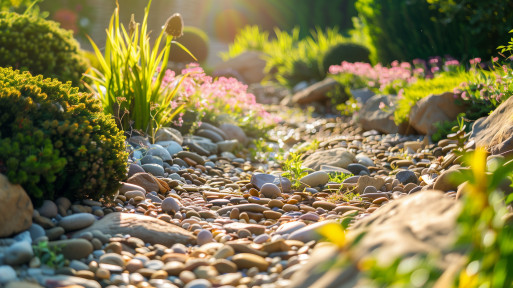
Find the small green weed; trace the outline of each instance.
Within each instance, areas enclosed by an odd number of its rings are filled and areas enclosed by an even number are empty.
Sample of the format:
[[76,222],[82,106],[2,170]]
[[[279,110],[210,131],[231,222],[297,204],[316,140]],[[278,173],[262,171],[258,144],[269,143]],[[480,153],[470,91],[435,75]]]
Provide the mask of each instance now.
[[334,173],[330,173],[328,174],[329,178],[329,182],[340,183],[341,183],[348,178],[354,176],[353,174],[345,174],[341,172],[338,172]]
[[301,182],[298,180],[309,174],[307,173],[314,170],[302,167],[303,162],[301,159],[302,154],[294,153],[290,153],[288,157],[283,164],[283,170],[285,171],[282,176],[287,178],[292,181],[292,186],[297,188],[301,186]]
[[52,268],[63,268],[66,264],[66,260],[61,252],[61,247],[49,247],[47,241],[42,241],[33,246],[34,255],[40,259],[41,263]]

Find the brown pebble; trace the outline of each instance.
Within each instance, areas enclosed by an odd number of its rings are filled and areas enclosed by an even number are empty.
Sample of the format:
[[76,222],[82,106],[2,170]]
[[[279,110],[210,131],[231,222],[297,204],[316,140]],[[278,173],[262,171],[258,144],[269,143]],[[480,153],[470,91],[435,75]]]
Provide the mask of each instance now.
[[239,219],[240,213],[239,209],[237,208],[233,208],[230,213],[230,219]]
[[388,198],[386,197],[381,197],[376,199],[371,203],[376,204],[378,204],[379,205],[385,202],[388,202]]
[[282,215],[282,214],[276,211],[268,210],[266,211],[264,211],[263,214],[265,217],[265,218],[270,219],[279,219]]
[[111,274],[109,270],[102,268],[98,268],[96,271],[95,276],[96,274],[96,278],[104,280],[109,279],[111,276]]
[[74,276],[91,280],[94,280],[95,276],[95,273],[91,271],[85,270],[79,270],[81,271],[77,271]]
[[151,274],[150,278],[153,279],[166,279],[168,277],[168,273],[166,271],[162,270],[159,270]]
[[281,208],[285,205],[284,204],[281,200],[273,199],[269,201],[268,206],[271,208],[278,207],[276,208]]
[[242,212],[241,214],[240,212],[239,219],[244,220],[247,222],[245,223],[249,223],[249,216],[247,212]]
[[299,211],[299,207],[295,205],[287,204],[285,204],[282,208],[283,210],[287,212],[294,211]]

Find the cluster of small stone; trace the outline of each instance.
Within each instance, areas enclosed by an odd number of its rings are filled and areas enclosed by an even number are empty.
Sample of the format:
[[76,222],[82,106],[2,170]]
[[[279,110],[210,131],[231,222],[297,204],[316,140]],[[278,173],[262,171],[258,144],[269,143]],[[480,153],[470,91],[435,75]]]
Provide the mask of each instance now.
[[[7,287],[21,287],[32,280],[34,286],[81,285],[85,287],[289,287],[294,274],[311,258],[311,249],[324,245],[317,231],[320,227],[357,212],[356,221],[374,213],[378,208],[406,195],[433,188],[445,191],[447,196],[455,198],[457,189],[449,183],[444,175],[458,168],[458,160],[451,152],[455,145],[448,139],[433,145],[412,136],[380,135],[371,131],[363,133],[352,124],[333,119],[278,128],[275,135],[292,135],[281,140],[293,144],[293,136],[314,137],[320,141],[319,149],[306,153],[304,165],[316,171],[300,179],[303,186],[295,190],[288,179],[279,176],[278,171],[259,171],[236,150],[249,141],[243,131],[235,125],[214,126],[203,123],[195,136],[184,136],[170,128],[162,129],[156,136],[156,145],[141,137],[133,137],[127,141],[131,149],[129,179],[122,185],[116,198],[109,206],[89,199],[72,203],[66,198],[46,202],[31,215],[33,223],[29,230],[2,241],[0,248],[0,283],[9,283]],[[35,256],[31,244],[49,240],[49,247],[60,247],[68,263],[62,267],[52,268]],[[341,183],[328,182],[332,173],[354,174]],[[344,193],[359,194],[353,198],[343,197]]]

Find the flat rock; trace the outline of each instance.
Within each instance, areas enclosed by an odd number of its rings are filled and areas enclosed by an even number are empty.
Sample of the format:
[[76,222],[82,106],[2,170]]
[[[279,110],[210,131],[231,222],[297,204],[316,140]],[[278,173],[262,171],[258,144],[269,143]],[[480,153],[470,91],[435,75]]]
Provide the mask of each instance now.
[[258,173],[254,173],[251,178],[251,184],[253,184],[259,191],[265,183],[272,183],[281,188],[284,193],[289,193],[292,185],[289,179],[288,179],[284,177],[278,177],[274,175],[270,174]]
[[334,148],[336,149],[324,150],[318,151],[307,157],[303,162],[303,166],[315,170],[319,170],[322,165],[328,165],[343,168],[347,168],[348,165],[356,162],[355,156],[345,148]]
[[158,177],[164,177],[164,169],[161,165],[153,163],[147,163],[140,166],[144,169],[144,171]]
[[197,136],[199,136],[210,139],[212,142],[216,143],[226,140],[220,134],[212,130],[205,129],[201,129],[201,127],[196,133]]
[[183,150],[182,146],[175,141],[160,141],[155,144],[157,144],[165,148],[171,156]]
[[169,161],[171,160],[171,156],[167,149],[158,144],[151,144],[146,153],[146,155],[156,156],[160,158],[164,161]]
[[363,282],[362,275],[356,267],[360,260],[366,257],[372,257],[383,265],[388,265],[396,259],[402,259],[415,255],[440,254],[438,268],[444,271],[454,258],[445,257],[449,254],[455,255],[452,246],[457,236],[457,219],[461,210],[461,203],[443,196],[442,191],[426,190],[393,201],[357,222],[347,234],[347,238],[350,243],[363,234],[362,238],[352,248],[353,262],[345,266],[332,267],[328,270],[315,269],[336,261],[341,253],[334,245],[320,245],[311,252],[312,257],[308,260],[306,264],[291,277],[292,281],[288,287],[300,288],[315,287],[343,288],[356,287]]
[[182,159],[187,158],[191,159],[192,160],[201,165],[203,165],[205,164],[205,160],[201,156],[196,153],[191,152],[187,151],[182,151],[177,153],[177,156]]
[[493,154],[502,154],[513,149],[513,120],[510,115],[513,115],[513,97],[510,97],[496,108],[489,116],[480,118],[473,124],[471,138],[473,138],[477,146],[481,146],[485,147]]
[[[328,100],[328,92],[333,91],[338,87],[340,87],[340,85],[337,81],[330,77],[327,77],[323,80],[318,82],[311,85],[305,89],[301,90],[292,96],[292,102],[296,104],[308,104],[314,102],[320,102]],[[346,100],[341,99],[342,103]]]
[[202,122],[200,126],[199,125],[199,129],[208,130],[210,130],[221,136],[223,139],[224,140],[228,139],[228,137],[222,130],[215,126],[211,124],[206,122]]
[[93,215],[88,213],[79,213],[71,215],[62,218],[59,222],[59,226],[63,227],[66,231],[73,231],[82,229],[88,227],[94,223],[96,219],[97,218]]
[[190,232],[182,228],[164,221],[148,216],[136,214],[122,213],[117,212],[108,214],[100,220],[96,221],[93,225],[79,232],[83,233],[84,232],[97,230],[105,234],[115,235],[116,234],[127,234],[152,244],[160,244],[168,246],[171,246],[176,243],[188,244],[192,244],[196,242],[196,237]]
[[384,185],[385,181],[384,179],[377,177],[372,177],[364,175],[364,176],[359,177],[357,182],[356,191],[357,193],[362,194],[364,191],[366,187],[371,186],[375,187],[379,191],[383,185]]
[[162,127],[157,131],[155,135],[156,141],[174,141],[178,143],[181,146],[183,142],[183,138],[181,133],[177,130],[173,128],[167,127]]
[[262,257],[254,254],[246,253],[240,253],[232,257],[232,261],[236,264],[239,269],[248,269],[253,267],[257,267],[260,271],[266,271],[269,265],[269,263]]
[[348,170],[354,175],[363,175],[360,173],[364,172],[366,176],[367,175],[370,175],[370,173],[369,169],[365,166],[361,164],[357,163],[353,163],[348,165],[347,170]]
[[419,184],[419,180],[414,172],[409,170],[401,170],[403,171],[399,171],[396,175],[395,178],[399,180],[399,182],[403,184],[404,185],[406,185],[410,183]]
[[249,224],[237,222],[226,224],[223,227],[227,232],[232,233],[232,232],[236,233],[240,230],[245,229],[256,235],[259,235],[265,233],[266,227],[262,225],[254,224]]
[[28,195],[20,185],[14,185],[10,183],[5,175],[1,174],[0,175],[0,238],[7,237],[25,230],[29,228],[32,224],[33,206],[31,201]]
[[288,240],[296,240],[301,241],[304,243],[306,243],[313,240],[318,241],[322,239],[322,236],[316,231],[322,227],[328,224],[333,223],[335,222],[331,220],[325,220],[327,221],[322,221],[299,229],[293,232],[289,235]]
[[301,182],[309,186],[310,187],[316,187],[325,185],[329,180],[329,174],[324,171],[315,171],[315,172],[308,174],[308,175],[301,178],[300,181]]
[[89,241],[79,238],[74,239],[69,239],[49,242],[48,245],[50,247],[57,247],[61,248],[61,252],[66,259],[73,260],[78,260],[83,258],[87,258],[93,251],[93,245]]
[[251,212],[260,213],[264,211],[269,210],[269,208],[258,204],[251,203],[249,204],[241,204],[224,207],[216,211],[220,215],[229,212],[233,209],[236,208],[241,212]]
[[134,184],[128,183],[122,183],[121,187],[119,189],[119,194],[123,195],[128,191],[132,191],[136,190],[146,194],[146,190],[142,187]]
[[127,181],[127,183],[133,184],[143,188],[148,193],[154,191],[158,192],[160,189],[157,180],[149,174],[147,173],[137,173],[130,177]]
[[73,287],[96,288],[101,288],[101,285],[96,281],[87,279],[80,277],[71,276],[65,275],[55,275],[49,276],[45,275],[41,275],[37,277],[38,282],[45,287]]
[[280,225],[276,231],[277,234],[281,234],[281,235],[285,234],[289,234],[306,226],[305,222],[295,221],[294,222],[290,222]]

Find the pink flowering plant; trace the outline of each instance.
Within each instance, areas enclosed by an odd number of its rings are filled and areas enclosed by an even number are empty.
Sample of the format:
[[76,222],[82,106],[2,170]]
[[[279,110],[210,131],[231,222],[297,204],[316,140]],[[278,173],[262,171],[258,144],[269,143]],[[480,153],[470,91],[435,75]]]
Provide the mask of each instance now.
[[508,63],[501,63],[498,57],[491,58],[491,67],[487,67],[487,65],[483,64],[480,58],[474,58],[469,61],[471,67],[468,72],[469,77],[468,81],[464,83],[459,87],[454,89],[456,100],[469,106],[465,117],[470,120],[474,120],[487,115],[499,105],[513,94],[513,71]]
[[329,73],[332,74],[335,79],[346,86],[355,89],[367,87],[378,93],[397,94],[400,89],[416,81],[419,76],[423,75],[424,70],[420,68],[413,68],[410,63],[406,62],[399,63],[398,61],[392,62],[391,67],[387,67],[380,64],[373,66],[371,64],[359,62],[351,63],[344,61],[339,65],[332,65],[329,69]]
[[[174,90],[179,82],[182,81],[180,86],[177,91],[177,97],[170,103],[171,107],[179,107],[183,104],[185,113],[189,112],[195,114],[194,124],[197,125],[204,121],[212,123],[229,122],[233,122],[240,126],[248,132],[253,132],[262,131],[277,123],[279,119],[267,112],[264,106],[256,102],[255,96],[247,91],[247,86],[233,78],[222,77],[215,79],[205,74],[202,68],[195,63],[182,70],[182,75],[177,75],[171,70],[166,71],[162,84],[162,88],[166,90]],[[174,123],[175,127],[183,125],[182,113]],[[183,80],[184,75],[191,75]]]
[[[190,54],[188,50],[172,39],[182,35],[183,21],[179,14],[175,14],[168,19],[164,28],[151,46],[147,23],[151,0],[145,10],[144,20],[141,24],[134,22],[133,14],[128,29],[119,21],[119,5],[115,10],[111,18],[107,33],[104,56],[94,42],[90,40],[100,64],[99,69],[92,69],[88,76],[93,80],[93,87],[90,87],[93,92],[101,98],[104,112],[113,115],[121,129],[134,129],[150,134],[152,140],[156,131],[161,127],[171,122],[180,112],[184,105],[173,106],[174,101],[180,82],[172,89],[167,89],[162,84],[165,76],[165,71],[159,68],[167,65],[170,53],[171,44],[176,44]],[[183,76],[179,82],[185,81],[187,77]],[[163,49],[159,48],[164,41]]]

